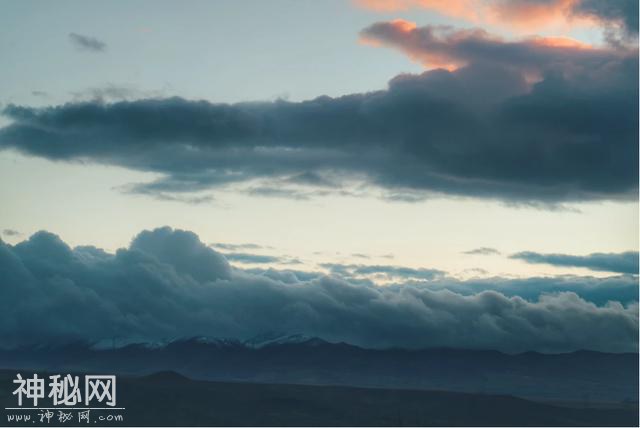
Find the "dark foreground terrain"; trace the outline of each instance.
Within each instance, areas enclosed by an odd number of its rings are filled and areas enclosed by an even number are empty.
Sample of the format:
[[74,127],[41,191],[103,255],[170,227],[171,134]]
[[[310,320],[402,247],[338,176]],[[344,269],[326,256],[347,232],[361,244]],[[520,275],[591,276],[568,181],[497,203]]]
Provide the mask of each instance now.
[[[347,387],[215,382],[190,380],[174,372],[165,372],[142,377],[119,377],[117,383],[117,405],[125,410],[92,411],[90,425],[131,426],[345,426],[563,426],[638,426],[638,409],[636,404],[622,404],[593,408],[566,407],[506,396],[450,392]],[[11,394],[16,371],[4,370],[0,372],[0,400],[3,410],[0,426],[30,426],[57,425],[55,417],[48,423],[40,423],[38,410],[4,410],[4,408],[16,406],[16,397]],[[30,414],[32,419],[26,423],[8,422],[8,414]],[[99,415],[122,414],[122,421],[106,423],[98,420]],[[73,419],[63,426],[79,426],[76,414]]]

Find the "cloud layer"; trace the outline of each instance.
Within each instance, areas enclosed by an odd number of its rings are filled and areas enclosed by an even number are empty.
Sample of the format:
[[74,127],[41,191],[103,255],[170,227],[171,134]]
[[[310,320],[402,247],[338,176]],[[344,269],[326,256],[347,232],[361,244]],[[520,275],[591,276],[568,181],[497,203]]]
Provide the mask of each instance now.
[[333,273],[344,277],[367,276],[376,276],[385,278],[390,280],[395,279],[419,279],[430,280],[444,276],[446,273],[440,270],[434,269],[427,269],[423,268],[419,269],[399,266],[385,265],[372,265],[344,264],[326,263],[321,266]]
[[573,66],[585,69],[604,63],[619,61],[630,53],[623,49],[595,48],[572,39],[559,37],[536,37],[513,41],[508,41],[480,29],[456,30],[446,26],[429,26],[417,27],[414,23],[403,20],[375,23],[360,32],[363,41],[373,44],[377,43],[399,49],[429,67],[441,67],[453,69],[472,64],[490,64],[501,67],[508,67],[523,71],[529,78],[539,79],[539,76],[553,71],[562,72]]
[[638,2],[634,0],[474,0],[356,0],[357,4],[372,9],[382,11],[403,10],[414,7],[434,10],[447,16],[464,19],[470,22],[504,26],[525,31],[529,33],[556,27],[564,30],[573,25],[584,25],[604,27],[610,37],[619,38],[638,37]]
[[635,351],[638,344],[638,301],[625,305],[618,302],[596,305],[569,291],[542,294],[531,300],[491,290],[464,293],[422,284],[382,287],[364,284],[353,284],[341,278],[309,275],[299,277],[292,273],[247,271],[232,268],[223,256],[200,242],[195,234],[168,228],[140,232],[127,248],[111,254],[90,246],[71,248],[53,234],[41,232],[16,245],[0,244],[0,334],[3,346],[81,339],[97,341],[117,337],[122,340],[156,340],[200,335],[247,338],[266,331],[296,332],[373,347],[401,346],[413,348],[439,346],[497,349],[512,352],[531,350],[558,352],[585,348],[604,351]]
[[[418,75],[400,75],[390,81],[387,90],[332,98],[326,96],[303,102],[284,101],[226,104],[171,98],[116,102],[78,102],[43,109],[10,105],[3,112],[12,123],[0,130],[0,147],[54,160],[97,162],[163,174],[159,180],[127,186],[126,192],[158,195],[163,197],[241,183],[247,193],[304,199],[317,194],[362,195],[362,184],[387,189],[389,197],[429,192],[497,199],[518,203],[546,204],[599,199],[635,199],[637,194],[638,156],[637,52],[612,49],[590,49],[545,41],[505,42],[479,31],[453,32],[430,27],[416,28],[397,22],[375,24],[363,31],[363,37],[396,47],[418,58],[455,64],[456,71],[434,70]],[[359,192],[347,187],[360,182]]]
[[544,254],[533,252],[519,252],[509,257],[522,260],[528,263],[546,264],[558,266],[581,267],[597,271],[616,272],[630,274],[638,274],[639,270],[639,253],[630,251],[622,253],[594,253],[584,256],[579,256],[563,254]]

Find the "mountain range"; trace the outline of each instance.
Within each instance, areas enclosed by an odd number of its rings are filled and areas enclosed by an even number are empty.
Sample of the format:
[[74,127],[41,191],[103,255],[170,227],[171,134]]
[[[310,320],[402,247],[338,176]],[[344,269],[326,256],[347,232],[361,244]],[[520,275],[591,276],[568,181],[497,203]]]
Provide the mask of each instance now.
[[432,348],[422,349],[368,349],[345,343],[331,343],[320,338],[295,335],[266,334],[244,341],[229,339],[197,337],[161,343],[136,343],[117,347],[78,342],[61,345],[42,345],[0,350],[0,367],[10,369],[31,369],[52,372],[100,372],[139,376],[166,371],[171,371],[198,380],[268,384],[326,385],[383,388],[450,391],[480,394],[503,394],[544,401],[581,403],[585,405],[600,403],[638,402],[638,353],[608,353],[581,351],[559,354],[532,353],[508,354],[492,350]]

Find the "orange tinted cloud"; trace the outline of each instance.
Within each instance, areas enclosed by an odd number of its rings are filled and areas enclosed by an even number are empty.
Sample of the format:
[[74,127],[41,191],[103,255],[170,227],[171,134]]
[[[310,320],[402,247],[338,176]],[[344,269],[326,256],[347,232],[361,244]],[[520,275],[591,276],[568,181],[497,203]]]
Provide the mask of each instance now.
[[531,39],[532,42],[542,46],[557,47],[573,48],[580,49],[591,49],[595,48],[591,45],[577,40],[569,37],[541,37],[537,38]]
[[449,27],[437,26],[418,27],[412,22],[401,20],[375,23],[361,31],[360,35],[363,42],[376,46],[385,46],[399,49],[412,59],[421,63],[427,68],[443,68],[451,70],[474,63],[494,64],[516,68],[530,75],[537,75],[539,72],[570,63],[585,66],[616,57],[621,53],[614,50],[600,49],[567,37],[537,37],[514,41],[508,41],[480,29],[466,30],[454,30]]
[[583,25],[591,25],[595,23],[594,19],[576,15],[573,10],[579,0],[549,0],[545,2],[535,2],[527,0],[388,0],[355,0],[359,6],[378,11],[393,11],[406,10],[412,8],[421,8],[433,10],[446,16],[463,19],[472,22],[506,27],[519,32],[530,33],[546,29],[552,29],[567,31],[574,26]]
[[417,28],[417,24],[416,23],[401,19],[397,19],[392,21],[391,20],[391,24],[401,31],[405,32],[409,32],[416,29]]
[[589,20],[575,16],[572,11],[578,0],[552,0],[544,2],[534,2],[525,0],[515,1],[510,1],[502,0],[489,4],[487,12],[489,22],[495,24],[502,24],[524,32],[533,31],[552,28],[567,31],[573,26],[590,24]]
[[[451,71],[465,65],[466,61],[456,58],[437,46],[441,43],[436,40],[437,34],[428,34],[417,27],[415,23],[401,19],[397,19],[387,23],[378,23],[371,26],[364,30],[360,34],[360,39],[362,43],[373,46],[390,46],[399,48],[413,60],[420,63],[429,68],[442,68]],[[425,48],[429,44],[431,48]]]

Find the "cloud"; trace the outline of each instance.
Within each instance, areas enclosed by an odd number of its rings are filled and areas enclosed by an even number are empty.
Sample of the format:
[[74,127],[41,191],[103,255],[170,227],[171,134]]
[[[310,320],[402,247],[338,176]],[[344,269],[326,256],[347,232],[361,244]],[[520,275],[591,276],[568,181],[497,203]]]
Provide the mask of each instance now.
[[175,194],[227,187],[255,195],[305,200],[315,196],[379,194],[385,199],[419,201],[434,194],[494,199],[508,203],[551,208],[563,203],[596,200],[635,200],[637,193],[638,157],[637,52],[615,49],[589,49],[537,40],[506,42],[481,32],[451,32],[428,27],[400,30],[395,23],[377,23],[363,31],[364,35],[427,59],[435,57],[460,67],[454,71],[430,70],[418,75],[400,75],[391,80],[385,90],[333,98],[324,96],[301,102],[276,101],[222,104],[173,98],[113,102],[86,101],[44,108],[9,105],[3,113],[12,122],[0,130],[0,147],[54,160],[94,162],[161,174],[155,182],[133,184],[129,191],[147,194]]
[[267,248],[273,248],[251,243],[234,244],[228,243],[211,243],[210,246],[219,249],[231,251],[244,250],[253,250]]
[[[385,254],[376,254],[356,253],[352,253],[351,252],[350,257],[354,258],[363,259],[370,260],[368,259],[377,258],[392,259],[395,257],[394,255],[389,253]],[[319,255],[322,253],[316,253]]]
[[69,33],[69,39],[73,45],[75,45],[78,49],[91,52],[104,52],[108,46],[104,42],[99,40],[96,38],[75,33]]
[[149,196],[159,201],[178,202],[193,205],[209,204],[215,201],[215,198],[211,195],[206,195],[192,196],[176,193],[167,192],[153,189],[143,185],[129,184],[115,188],[125,194],[134,195],[142,195]]
[[279,256],[267,255],[243,252],[237,252],[237,250],[248,249],[268,249],[273,247],[266,247],[253,244],[213,244],[209,246],[218,249],[226,250],[232,252],[223,252],[222,254],[229,262],[237,262],[243,264],[270,264],[291,265],[302,264],[302,261],[296,258],[287,256]]
[[139,98],[138,93],[135,89],[124,86],[119,86],[110,84],[104,87],[93,87],[80,92],[72,92],[73,95],[76,100],[82,100],[87,99],[92,100],[103,101],[121,100],[135,98]]
[[288,178],[287,180],[292,183],[297,184],[308,185],[316,187],[334,187],[338,186],[335,182],[315,172],[307,171]]
[[347,277],[375,275],[380,275],[390,279],[423,279],[430,280],[439,277],[444,276],[445,272],[436,269],[416,268],[388,265],[372,265],[350,264],[345,264],[325,263],[320,266],[327,269],[335,274]]
[[412,203],[417,203],[425,201],[429,197],[426,194],[418,191],[391,191],[383,193],[382,198],[387,201],[395,202]]
[[3,235],[9,237],[17,237],[22,235],[22,233],[16,230],[12,229],[4,229],[2,232]]
[[[494,277],[490,278],[476,278],[465,280],[460,280],[450,277],[442,277],[427,281],[410,280],[399,283],[399,287],[410,285],[421,287],[431,290],[445,290],[464,295],[473,295],[479,292],[491,290],[509,297],[517,296],[530,301],[535,301],[545,295],[561,293],[574,293],[582,299],[600,306],[605,305],[609,302],[620,302],[624,304],[632,304],[638,301],[638,278],[633,275],[620,275],[603,278],[569,275],[561,275],[550,277],[513,278]],[[483,270],[470,269],[477,273]]]
[[510,258],[522,260],[528,263],[537,264],[547,264],[556,266],[579,267],[585,268],[596,271],[601,271],[631,274],[638,274],[639,270],[639,253],[631,251],[620,253],[593,253],[585,256],[581,256],[562,254],[544,254],[526,251],[528,252],[521,252],[511,255]]
[[479,248],[474,249],[467,251],[466,251],[462,254],[475,255],[500,255],[501,253],[497,250],[493,248],[487,247],[481,247]]
[[292,269],[284,269],[264,268],[258,267],[260,268],[251,268],[243,269],[243,272],[250,274],[266,277],[273,280],[287,284],[297,284],[302,282],[306,282],[324,277],[324,274],[320,272],[296,270]]
[[264,264],[265,263],[280,263],[284,260],[282,258],[274,256],[253,254],[247,253],[224,253],[224,257],[231,262],[250,263]]
[[[200,282],[205,281],[225,280],[230,278],[231,270],[225,257],[202,244],[195,233],[181,230],[174,230],[168,227],[164,227],[148,231],[143,231],[135,237],[129,247],[129,251],[138,251],[154,258],[160,262],[170,264],[177,274],[185,274]],[[52,241],[60,243],[59,238]],[[48,236],[50,241],[52,236]],[[48,238],[43,238],[46,242]]]
[[160,90],[142,90],[133,85],[108,83],[107,85],[90,87],[83,90],[70,92],[74,102],[90,101],[97,102],[110,102],[124,100],[131,100],[143,98],[159,98],[163,96],[167,88]]
[[527,33],[538,32],[545,30],[565,31],[576,26],[599,26],[610,32],[616,33],[616,37],[638,37],[638,2],[634,0],[479,0],[454,0],[450,1],[434,0],[356,0],[356,4],[369,9],[386,12],[404,10],[411,8],[421,8],[433,10],[447,16],[464,19],[470,22],[501,26]]
[[430,25],[419,27],[414,23],[403,20],[397,20],[388,22],[378,22],[362,30],[360,36],[367,43],[375,45],[383,45],[400,49],[414,59],[431,68],[438,67],[452,70],[466,65],[483,63],[517,68],[532,77],[555,70],[561,71],[571,66],[587,67],[604,62],[614,61],[627,54],[626,50],[620,51],[608,48],[595,48],[572,39],[557,37],[537,37],[514,41],[507,41],[480,29],[456,30],[447,26],[436,26]]
[[440,270],[425,268],[413,268],[402,266],[390,266],[326,263],[319,266],[353,284],[381,285],[388,287],[403,287],[409,285],[434,290],[445,290],[464,295],[473,295],[486,290],[495,291],[510,297],[518,296],[532,301],[541,298],[544,294],[568,292],[574,293],[582,299],[600,305],[604,305],[611,301],[615,301],[630,304],[638,301],[638,278],[631,272],[605,278],[598,278],[570,275],[562,275],[550,277],[514,278],[487,277],[487,272],[477,268],[465,269],[467,273],[484,276],[484,278],[474,278],[466,280],[457,279]]
[[[253,196],[256,196],[272,198],[280,198],[298,200],[307,200],[311,198],[309,192],[304,192],[292,189],[281,188],[268,186],[258,186],[247,189],[246,193]],[[320,194],[320,192],[316,192],[316,196]]]
[[166,228],[140,232],[128,246],[110,254],[91,246],[71,248],[52,233],[40,232],[13,246],[0,242],[0,334],[3,346],[73,340],[101,340],[116,337],[122,340],[156,340],[163,337],[205,336],[247,338],[265,331],[291,331],[373,347],[401,346],[411,348],[441,346],[496,349],[512,352],[531,350],[558,352],[585,348],[604,351],[635,351],[638,344],[638,302],[626,306],[615,302],[600,306],[588,302],[571,292],[544,294],[533,300],[507,296],[497,291],[479,291],[469,295],[417,285],[381,287],[364,284],[355,285],[336,277],[312,276],[303,281],[293,273],[239,270],[231,268],[223,256],[200,242],[194,233]]
[[355,258],[366,259],[370,259],[370,256],[366,254],[362,253],[353,253],[352,252],[351,257]]
[[462,273],[466,274],[470,274],[476,276],[480,275],[481,276],[488,276],[489,272],[485,269],[479,268],[475,267],[477,268],[467,268],[462,271]]
[[638,22],[639,8],[638,2],[634,0],[583,0],[575,2],[571,12],[577,15],[594,18],[602,23],[609,32],[610,40],[620,37],[619,32],[623,32],[622,37],[633,38],[637,38],[639,26]]
[[615,302],[600,306],[586,301],[573,292],[543,294],[533,301],[488,290],[466,295],[443,289],[439,290],[420,285],[381,287],[363,284],[355,285],[336,277],[312,276],[302,280],[294,272],[248,271],[231,268],[223,256],[200,242],[194,233],[166,228],[140,232],[129,246],[111,254],[90,246],[71,248],[56,236],[47,232],[39,232],[15,246],[0,242],[0,332],[3,346],[56,342],[81,339],[97,341],[117,337],[121,342],[195,336],[248,338],[265,331],[290,331],[372,347],[400,346],[413,348],[441,346],[497,349],[509,352],[532,350],[554,352],[587,349],[606,351],[636,351],[638,343],[638,302],[626,306]]

